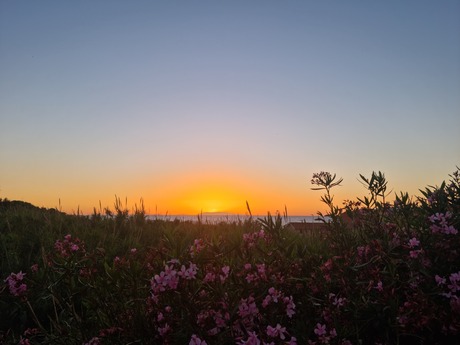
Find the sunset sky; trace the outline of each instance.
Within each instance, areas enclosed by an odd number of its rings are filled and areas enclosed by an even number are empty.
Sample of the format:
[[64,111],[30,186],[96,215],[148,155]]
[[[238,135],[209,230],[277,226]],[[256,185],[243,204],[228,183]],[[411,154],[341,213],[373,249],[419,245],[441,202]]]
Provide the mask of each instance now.
[[254,214],[287,210],[290,215],[310,215],[323,208],[319,201],[321,193],[310,189],[312,173],[329,170],[344,178],[343,186],[335,191],[337,203],[367,194],[357,179],[360,173],[369,176],[373,170],[384,172],[394,192],[406,191],[415,196],[425,186],[439,184],[460,165],[460,1],[161,1],[0,1],[0,198],[25,201],[45,207],[61,207],[63,211],[91,213],[94,207],[113,207],[116,194],[132,208],[142,197],[148,213],[195,214],[202,212],[245,213],[247,200]]

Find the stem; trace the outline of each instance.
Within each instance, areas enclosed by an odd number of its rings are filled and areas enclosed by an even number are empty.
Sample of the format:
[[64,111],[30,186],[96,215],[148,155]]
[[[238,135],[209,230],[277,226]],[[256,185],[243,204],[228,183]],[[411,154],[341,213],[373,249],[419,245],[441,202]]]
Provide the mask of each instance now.
[[43,327],[34,311],[29,301],[27,299],[26,302],[27,306],[28,304],[29,309],[31,312],[34,319],[34,320],[38,326],[41,330],[45,331],[44,327]]

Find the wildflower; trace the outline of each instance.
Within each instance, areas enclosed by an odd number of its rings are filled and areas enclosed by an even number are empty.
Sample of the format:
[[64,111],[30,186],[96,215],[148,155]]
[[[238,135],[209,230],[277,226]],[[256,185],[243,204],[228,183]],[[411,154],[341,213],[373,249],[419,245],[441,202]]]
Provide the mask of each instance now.
[[241,299],[240,303],[238,307],[238,315],[243,318],[249,316],[253,316],[257,315],[259,311],[257,307],[255,302],[254,297],[251,296],[246,299]]
[[201,239],[195,239],[192,246],[191,246],[189,250],[191,257],[193,257],[200,252],[205,248],[204,241]]
[[167,323],[162,327],[158,327],[158,331],[160,335],[160,336],[164,337],[171,329],[171,328]]
[[206,341],[202,340],[197,336],[194,334],[193,334],[189,343],[189,345],[207,345]]
[[55,243],[55,248],[61,256],[65,258],[70,256],[73,253],[80,251],[80,250],[84,252],[84,244],[78,238],[73,240],[71,235],[69,234],[64,236],[64,241],[58,240]]
[[446,283],[446,279],[442,277],[441,277],[438,275],[436,275],[435,278],[435,280],[438,286],[443,285]]
[[280,292],[273,287],[272,287],[268,289],[269,295],[266,296],[262,304],[263,307],[267,307],[270,302],[278,303],[278,299],[282,296],[281,292]]
[[257,268],[258,274],[262,276],[265,276],[265,272],[266,272],[265,268],[265,264],[256,264]]
[[248,332],[248,338],[246,341],[240,340],[242,341],[238,342],[238,345],[260,345],[261,343],[259,339],[258,338],[257,334],[254,332]]
[[289,318],[293,318],[292,317],[295,313],[295,307],[296,307],[293,301],[293,297],[291,296],[289,297],[284,297],[283,300],[286,306],[286,313]]
[[409,244],[410,248],[413,248],[419,246],[420,243],[419,239],[418,241],[415,237],[409,240]]
[[137,248],[132,248],[130,251],[131,254],[135,255],[137,252]]
[[7,283],[10,293],[14,296],[19,297],[25,295],[25,294],[27,290],[27,286],[26,284],[22,282],[24,278],[25,274],[21,271],[18,273],[12,273],[3,281]]
[[215,274],[212,272],[208,272],[203,279],[203,282],[214,282],[216,278]]
[[186,269],[184,265],[182,265],[181,269],[178,273],[178,275],[188,280],[196,279],[197,269],[197,265],[193,263],[190,263],[189,268]]
[[374,288],[380,292],[384,291],[383,290],[383,285],[382,281],[379,281],[375,287]]
[[421,252],[421,250],[411,250],[409,253],[410,258],[417,259],[415,258],[419,258],[418,257]]
[[338,308],[339,308],[345,305],[345,303],[347,300],[346,298],[338,297],[335,294],[331,293],[329,295],[329,299],[332,300],[332,304]]
[[314,330],[314,333],[319,336],[323,336],[327,334],[326,329],[326,325],[318,323],[317,324]]
[[433,233],[437,233],[450,234],[454,235],[458,233],[458,230],[453,227],[453,226],[448,224],[448,220],[453,216],[450,212],[446,212],[445,214],[441,213],[437,213],[429,217],[429,221],[433,224],[429,227],[432,232]]
[[39,267],[38,264],[35,264],[30,267],[32,268],[30,268],[33,273],[39,272],[38,271]]
[[256,275],[252,274],[253,273],[248,273],[245,278],[248,284],[249,283],[250,283],[256,280],[257,280],[257,279]]
[[225,266],[220,270],[224,273],[220,275],[219,275],[221,282],[224,283],[227,278],[228,278],[230,270],[230,267],[229,266]]
[[267,328],[266,332],[268,336],[275,338],[279,336],[280,339],[283,340],[285,339],[285,335],[286,329],[287,328],[283,327],[278,323],[275,327],[267,326]]
[[274,288],[275,287],[271,287],[270,289],[269,287],[269,292],[272,297],[272,300],[276,303],[278,303],[278,297],[279,299],[282,295],[282,293]]
[[159,322],[163,320],[164,318],[164,316],[162,312],[159,312],[157,315],[157,321],[159,321]]
[[291,337],[291,338],[287,344],[290,345],[297,345],[297,339],[295,337]]
[[453,293],[460,291],[460,285],[457,284],[460,283],[460,271],[457,273],[452,273],[449,277],[450,284],[448,284],[448,287],[451,291]]

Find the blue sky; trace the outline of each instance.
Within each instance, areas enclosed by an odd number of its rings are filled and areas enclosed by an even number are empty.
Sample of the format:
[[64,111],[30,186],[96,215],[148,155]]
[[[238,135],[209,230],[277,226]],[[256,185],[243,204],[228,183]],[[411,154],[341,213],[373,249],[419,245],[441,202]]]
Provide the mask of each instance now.
[[460,1],[387,1],[383,2],[341,1],[156,1],[47,1],[33,2],[1,1],[0,9],[0,197],[25,200],[53,208],[60,198],[65,210],[90,209],[101,201],[105,205],[112,205],[115,194],[135,202],[142,196],[149,208],[171,213],[192,213],[203,208],[240,213],[247,200],[260,212],[283,209],[285,205],[296,214],[316,212],[319,195],[309,190],[311,174],[326,169],[344,177],[344,186],[337,190],[338,198],[352,198],[365,192],[356,179],[359,173],[369,175],[374,169],[385,172],[394,190],[414,193],[428,184],[439,184],[460,162]]

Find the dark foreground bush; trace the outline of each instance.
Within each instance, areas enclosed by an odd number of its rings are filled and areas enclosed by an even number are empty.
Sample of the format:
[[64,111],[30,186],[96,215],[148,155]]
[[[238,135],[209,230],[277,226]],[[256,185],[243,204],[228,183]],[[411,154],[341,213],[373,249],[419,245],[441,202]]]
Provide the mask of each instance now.
[[370,178],[360,176],[370,194],[355,201],[346,201],[343,208],[334,205],[331,189],[342,182],[329,173],[314,174],[312,181],[316,189],[326,190],[322,200],[328,205],[326,233],[313,237],[299,235],[283,228],[280,216],[253,221],[216,225],[170,221],[149,221],[139,212],[132,216],[124,212],[87,217],[0,207],[2,252],[0,292],[0,343],[15,344],[361,344],[458,344],[460,339],[460,178],[457,170],[447,183],[425,189],[422,197],[413,200],[406,194],[399,194],[391,205],[386,200],[386,181],[383,174],[374,172]]

